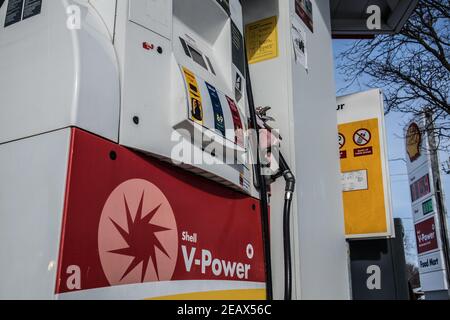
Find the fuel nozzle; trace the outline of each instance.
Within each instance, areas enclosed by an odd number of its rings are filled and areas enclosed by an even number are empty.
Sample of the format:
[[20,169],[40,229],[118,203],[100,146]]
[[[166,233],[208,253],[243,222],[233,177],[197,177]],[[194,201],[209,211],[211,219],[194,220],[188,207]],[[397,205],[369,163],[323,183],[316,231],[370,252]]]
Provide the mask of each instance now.
[[[287,162],[281,152],[278,152],[279,158],[277,171],[267,179],[273,182],[279,178],[283,177],[285,181],[285,198],[283,212],[283,231],[284,253],[285,296],[285,300],[292,300],[292,267],[291,246],[290,225],[291,209],[295,190],[296,180],[294,175]],[[259,147],[270,151],[270,158],[273,159],[273,152],[275,149],[280,150],[281,136],[267,123],[275,121],[275,119],[267,114],[272,109],[269,107],[260,107],[256,109],[258,121],[258,126],[265,129],[266,133],[260,133],[260,142],[264,143]]]
[[282,154],[280,152],[280,171],[285,180],[286,184],[285,190],[286,192],[286,198],[287,200],[291,200],[293,195],[295,191],[296,179],[290,168],[287,163]]

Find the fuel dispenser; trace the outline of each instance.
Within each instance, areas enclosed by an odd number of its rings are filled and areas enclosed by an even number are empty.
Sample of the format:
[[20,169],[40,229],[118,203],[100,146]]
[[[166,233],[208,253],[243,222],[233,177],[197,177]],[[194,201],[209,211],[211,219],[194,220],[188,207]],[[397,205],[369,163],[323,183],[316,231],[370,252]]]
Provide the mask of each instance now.
[[[153,1],[134,0],[117,2],[113,1],[92,0],[88,1],[57,1],[53,5],[47,1],[7,1],[2,7],[2,85],[5,117],[0,120],[0,138],[2,143],[70,126],[78,127],[128,147],[168,160],[177,160],[186,168],[251,195],[250,183],[252,179],[247,139],[248,113],[246,109],[245,89],[242,9],[239,1],[224,2],[195,0]],[[35,16],[22,17],[22,13],[35,9]],[[11,18],[20,11],[21,18]]]
[[[379,32],[356,30],[363,20],[355,18],[355,11],[365,12],[355,1],[249,0],[0,0],[0,253],[0,298],[69,299],[114,299],[175,298],[262,299],[282,296],[283,273],[285,278],[285,298],[320,299],[348,299],[350,295],[338,156],[336,141],[335,87],[333,77],[331,35]],[[267,137],[249,134],[269,127],[273,116],[286,139],[282,146],[285,154],[267,177],[260,174],[265,158],[256,151],[277,146],[261,146]],[[395,10],[382,10],[385,21],[394,22],[380,32],[398,30],[414,8],[416,2],[400,1]],[[293,200],[295,181],[287,162],[302,176]],[[244,28],[248,39],[251,68],[245,60]],[[290,236],[291,204],[296,212]],[[284,177],[286,185],[271,182]],[[264,107],[268,104],[273,108],[270,116]],[[270,191],[271,223],[269,228],[269,195]],[[386,1],[379,1],[383,7],[392,7]],[[294,243],[291,257],[291,237]]]
[[[244,52],[242,10],[239,1],[230,1],[175,0],[171,1],[130,1],[126,10],[127,3],[118,4],[119,19],[126,22],[116,26],[115,43],[122,75],[122,107],[119,143],[123,145],[170,160],[179,160],[184,167],[250,194],[252,179],[247,139],[248,113],[245,100]],[[180,151],[176,146],[181,144],[188,147]]]
[[249,127],[257,128],[254,105],[247,93],[251,86],[247,78],[244,48],[242,8],[239,0],[130,0],[124,1],[88,0],[7,0],[0,8],[0,154],[0,251],[8,254],[1,258],[0,298],[102,299],[183,298],[223,298],[264,299],[271,296],[270,269],[270,244],[268,240],[268,201],[256,149],[249,136]]

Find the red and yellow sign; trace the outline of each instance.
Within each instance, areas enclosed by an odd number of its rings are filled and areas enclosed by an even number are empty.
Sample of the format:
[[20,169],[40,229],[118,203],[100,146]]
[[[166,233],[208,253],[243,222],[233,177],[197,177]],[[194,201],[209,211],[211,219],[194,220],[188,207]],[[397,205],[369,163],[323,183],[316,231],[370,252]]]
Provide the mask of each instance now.
[[191,109],[190,116],[193,121],[199,124],[203,125],[203,108],[201,94],[195,75],[191,71],[184,67],[183,68],[184,73],[189,94],[189,102]]
[[100,299],[194,298],[221,299],[234,298],[256,299],[265,297],[265,279],[262,235],[258,201],[213,182],[142,155],[80,130],[74,128],[72,136],[64,218],[61,241],[56,292],[61,298]]
[[389,231],[386,216],[386,203],[383,179],[379,127],[378,118],[339,125],[339,134],[345,138],[345,145],[340,149],[341,159],[341,164],[344,193],[343,192],[346,234],[349,236],[368,234],[385,234]]

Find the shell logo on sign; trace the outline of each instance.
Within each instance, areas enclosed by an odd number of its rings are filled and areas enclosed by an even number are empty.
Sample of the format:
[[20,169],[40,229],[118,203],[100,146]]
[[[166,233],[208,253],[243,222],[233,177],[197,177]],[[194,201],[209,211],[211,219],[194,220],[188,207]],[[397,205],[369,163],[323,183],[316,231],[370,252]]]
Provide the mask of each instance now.
[[406,141],[406,145],[407,153],[409,157],[411,162],[415,161],[420,157],[421,153],[420,151],[422,142],[422,135],[419,127],[416,123],[412,123],[409,127],[407,131]]

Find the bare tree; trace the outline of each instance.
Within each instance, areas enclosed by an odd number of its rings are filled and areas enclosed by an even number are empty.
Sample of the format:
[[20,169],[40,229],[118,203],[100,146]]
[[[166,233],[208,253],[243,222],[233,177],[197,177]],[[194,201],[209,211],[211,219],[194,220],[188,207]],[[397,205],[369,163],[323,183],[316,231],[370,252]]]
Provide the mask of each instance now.
[[405,232],[403,237],[404,243],[405,254],[409,261],[413,260],[416,261],[417,259],[417,252],[415,234],[413,233],[409,233]]
[[410,282],[413,289],[419,288],[421,286],[420,282],[419,269],[414,265],[408,263],[406,266],[406,268],[407,280]]
[[381,35],[369,40],[357,40],[338,56],[338,70],[344,77],[348,84],[347,88],[355,84],[383,89],[386,97],[386,112],[397,112],[408,113],[418,116],[424,115],[424,111],[433,113],[434,121],[434,131],[442,145],[450,146],[450,108],[449,104],[450,88],[450,0],[420,0],[413,14],[400,33],[395,35]]

